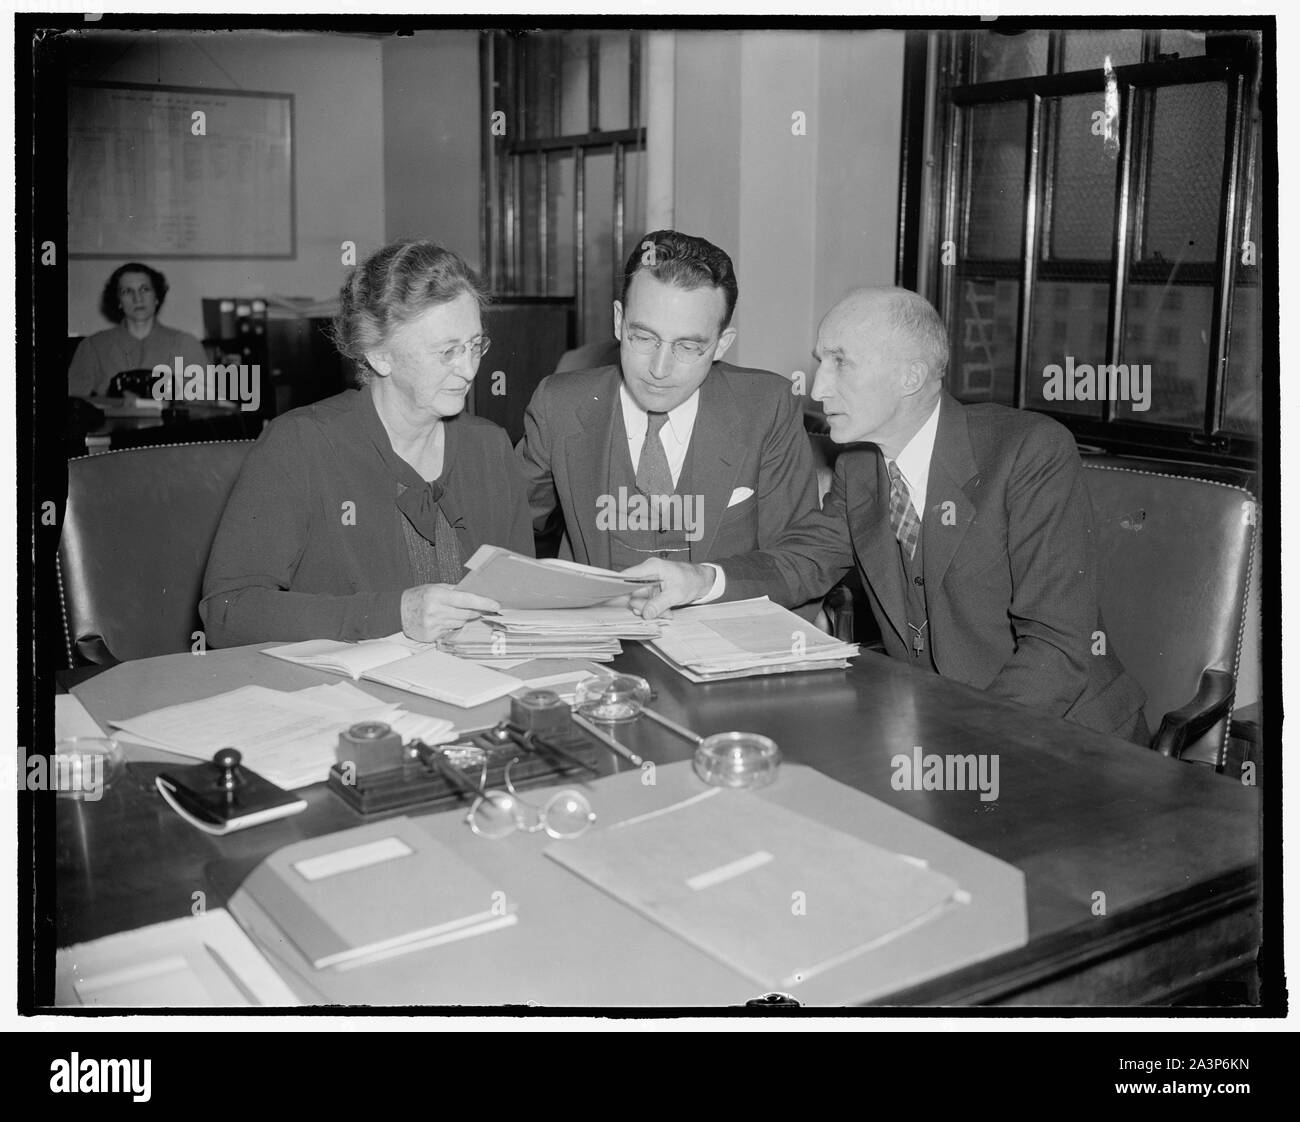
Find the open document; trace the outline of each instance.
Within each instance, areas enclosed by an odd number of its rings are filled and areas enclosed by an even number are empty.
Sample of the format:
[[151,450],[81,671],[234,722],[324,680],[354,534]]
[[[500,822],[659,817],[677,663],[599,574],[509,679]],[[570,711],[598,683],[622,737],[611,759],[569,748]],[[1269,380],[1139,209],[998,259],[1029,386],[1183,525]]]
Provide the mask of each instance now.
[[630,580],[613,571],[556,559],[537,560],[496,546],[484,545],[465,563],[470,572],[455,586],[461,590],[496,600],[503,609],[544,609],[589,607],[629,594],[649,580]]
[[339,733],[360,721],[374,720],[386,722],[406,740],[418,738],[432,744],[454,739],[453,722],[408,712],[383,702],[346,683],[292,692],[279,691],[259,686],[248,686],[198,701],[171,706],[140,715],[111,721],[123,740],[204,760],[210,759],[219,750],[230,746],[240,751],[243,765],[280,787],[293,789],[324,780],[335,759]]
[[462,708],[478,706],[504,696],[520,688],[520,680],[469,660],[439,650],[437,644],[419,644],[399,634],[385,639],[352,643],[330,640],[312,640],[264,649],[262,653],[297,664],[387,685]]
[[646,645],[690,681],[701,682],[760,675],[847,667],[847,659],[856,656],[859,648],[826,634],[802,618],[764,598],[677,609],[661,635]]

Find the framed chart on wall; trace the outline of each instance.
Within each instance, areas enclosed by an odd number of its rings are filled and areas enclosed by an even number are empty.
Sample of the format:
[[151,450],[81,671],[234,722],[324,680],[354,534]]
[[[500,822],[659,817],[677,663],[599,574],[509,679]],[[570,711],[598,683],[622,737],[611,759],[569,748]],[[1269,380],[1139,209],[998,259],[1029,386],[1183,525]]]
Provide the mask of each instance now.
[[171,86],[80,82],[68,86],[68,255],[86,258],[291,258],[296,255],[293,132],[293,95]]

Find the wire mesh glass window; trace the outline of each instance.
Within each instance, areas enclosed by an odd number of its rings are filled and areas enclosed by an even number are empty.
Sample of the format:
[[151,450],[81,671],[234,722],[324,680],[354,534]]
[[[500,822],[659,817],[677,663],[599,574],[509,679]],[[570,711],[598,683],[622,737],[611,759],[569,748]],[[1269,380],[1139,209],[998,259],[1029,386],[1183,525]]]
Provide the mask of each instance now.
[[1258,253],[1261,207],[1260,34],[1252,31],[1080,30],[937,32],[931,151],[941,152],[935,210],[924,285],[949,323],[952,345],[950,389],[964,401],[986,400],[1051,412],[1083,438],[1121,450],[1155,451],[1254,464],[1258,448],[1263,347]]
[[524,33],[484,32],[481,49],[482,95],[490,142],[484,145],[482,256],[493,292],[516,296],[574,296],[578,344],[611,335],[611,304],[628,246],[642,233],[645,214],[642,37],[641,32],[568,30]]

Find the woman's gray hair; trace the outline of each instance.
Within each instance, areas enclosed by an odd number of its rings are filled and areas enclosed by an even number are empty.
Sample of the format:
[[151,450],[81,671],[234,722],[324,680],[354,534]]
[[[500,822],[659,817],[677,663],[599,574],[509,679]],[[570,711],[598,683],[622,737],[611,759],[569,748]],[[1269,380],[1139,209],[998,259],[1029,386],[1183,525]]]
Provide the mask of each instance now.
[[385,346],[395,330],[430,308],[450,302],[463,294],[472,295],[482,309],[490,302],[488,294],[480,279],[459,255],[432,242],[412,239],[399,239],[374,252],[349,275],[340,292],[340,307],[332,328],[333,341],[341,354],[355,362],[357,380],[364,386],[373,374],[365,353]]

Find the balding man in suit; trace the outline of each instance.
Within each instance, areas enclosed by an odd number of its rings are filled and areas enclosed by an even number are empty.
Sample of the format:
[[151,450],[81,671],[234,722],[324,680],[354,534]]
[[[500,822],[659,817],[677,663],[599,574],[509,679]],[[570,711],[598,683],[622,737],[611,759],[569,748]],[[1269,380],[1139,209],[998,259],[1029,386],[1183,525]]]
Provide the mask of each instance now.
[[634,598],[636,608],[649,618],[676,604],[767,595],[788,606],[827,592],[856,562],[889,656],[1087,727],[1145,744],[1150,740],[1142,712],[1144,693],[1097,634],[1104,630],[1098,607],[1091,508],[1079,455],[1068,429],[1042,415],[991,404],[962,405],[942,388],[949,348],[944,323],[927,300],[903,289],[861,289],[850,292],[825,316],[818,331],[813,398],[823,403],[833,440],[845,446],[836,460],[834,483],[821,511],[808,514],[770,547],[699,566],[648,560],[628,575],[657,576],[661,585]]

